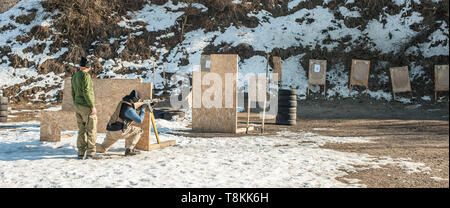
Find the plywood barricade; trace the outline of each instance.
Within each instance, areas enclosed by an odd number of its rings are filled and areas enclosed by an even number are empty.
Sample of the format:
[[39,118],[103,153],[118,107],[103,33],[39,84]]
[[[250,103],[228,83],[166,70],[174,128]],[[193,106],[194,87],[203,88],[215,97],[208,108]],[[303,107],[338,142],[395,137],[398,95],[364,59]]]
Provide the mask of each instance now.
[[368,60],[362,60],[352,59],[351,74],[350,74],[349,95],[350,96],[352,89],[353,86],[364,86],[366,89],[366,96],[368,93],[368,83],[370,71],[370,61]]
[[435,68],[435,101],[437,101],[437,95],[439,91],[449,91],[449,65],[436,65]]
[[310,60],[309,61],[309,72],[307,92],[307,96],[309,96],[309,93],[311,85],[323,85],[324,87],[324,96],[326,96],[326,79],[327,65],[327,61],[325,60],[316,60],[312,59]]
[[[237,133],[237,91],[238,59],[238,55],[232,54],[214,54],[209,56],[202,56],[201,61],[201,71],[193,73],[193,92],[192,119],[192,127],[193,131],[212,133]],[[217,81],[222,83],[213,82],[214,78],[218,79]],[[213,103],[207,101],[220,101]],[[219,89],[217,93],[215,93],[215,89]],[[207,64],[209,59],[210,65]]]
[[408,66],[403,66],[405,67],[394,67],[390,68],[391,81],[392,85],[394,100],[396,99],[396,93],[407,92],[412,92],[411,87]]
[[258,109],[262,110],[263,108],[263,103],[266,98],[267,101],[267,93],[268,81],[266,77],[262,75],[260,76],[250,76],[248,82],[248,101],[250,104],[250,108],[253,109]]
[[[142,83],[141,80],[135,79],[93,79],[93,83],[95,96],[95,106],[97,110],[97,127],[98,133],[106,133],[106,126],[110,117],[116,109],[117,105],[122,98],[133,90],[137,90],[141,92],[143,99],[152,99],[152,83]],[[64,81],[62,111],[41,111],[41,122],[40,141],[47,141],[56,142],[61,140],[61,131],[66,130],[74,131],[78,130],[76,119],[74,111],[74,106],[71,95],[71,79],[69,78]],[[144,133],[136,147],[137,148],[143,150],[147,150],[151,149],[150,135],[151,131],[151,124],[148,109],[147,111],[143,125],[137,125],[143,129]]]
[[273,59],[273,64],[274,68],[273,69],[273,73],[277,73],[278,74],[278,78],[275,80],[274,78],[276,77],[272,77],[272,81],[277,82],[280,87],[282,83],[282,62],[281,57],[274,56]]

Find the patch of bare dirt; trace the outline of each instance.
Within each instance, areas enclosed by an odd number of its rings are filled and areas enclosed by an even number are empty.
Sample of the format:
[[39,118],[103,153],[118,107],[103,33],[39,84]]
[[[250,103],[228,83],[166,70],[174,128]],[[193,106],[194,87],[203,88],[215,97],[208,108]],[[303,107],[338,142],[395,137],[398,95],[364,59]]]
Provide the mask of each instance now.
[[341,121],[337,124],[332,125],[333,130],[323,130],[317,133],[330,136],[345,136],[374,137],[378,138],[375,143],[359,144],[327,144],[322,147],[344,152],[348,152],[365,153],[374,156],[387,156],[395,158],[410,158],[415,162],[421,162],[432,169],[427,173],[417,173],[407,174],[404,169],[392,166],[386,166],[379,169],[371,169],[359,171],[356,173],[350,173],[346,176],[339,179],[344,182],[346,178],[359,179],[369,187],[385,188],[394,187],[449,187],[449,125],[448,121],[430,121],[410,120],[406,121],[396,120],[384,121],[386,120],[376,121]]

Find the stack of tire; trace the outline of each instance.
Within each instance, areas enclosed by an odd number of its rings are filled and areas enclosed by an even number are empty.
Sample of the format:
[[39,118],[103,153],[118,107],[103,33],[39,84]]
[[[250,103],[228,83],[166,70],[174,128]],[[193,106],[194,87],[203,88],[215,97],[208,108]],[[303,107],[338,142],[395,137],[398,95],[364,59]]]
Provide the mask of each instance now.
[[1,90],[0,92],[0,122],[5,122],[7,121],[8,111],[8,99],[2,95]]
[[154,109],[154,115],[156,119],[160,118],[161,119],[170,120],[174,119],[177,115],[178,118],[183,118],[185,117],[185,113],[183,110],[175,109],[164,108]]
[[163,119],[168,120],[172,120],[176,117],[180,118],[180,119],[184,118],[185,114],[185,112],[181,110],[170,110],[172,111],[168,111],[164,113],[163,118]]
[[278,110],[276,119],[276,123],[280,125],[296,125],[297,111],[297,90],[285,89],[280,89],[278,92]]

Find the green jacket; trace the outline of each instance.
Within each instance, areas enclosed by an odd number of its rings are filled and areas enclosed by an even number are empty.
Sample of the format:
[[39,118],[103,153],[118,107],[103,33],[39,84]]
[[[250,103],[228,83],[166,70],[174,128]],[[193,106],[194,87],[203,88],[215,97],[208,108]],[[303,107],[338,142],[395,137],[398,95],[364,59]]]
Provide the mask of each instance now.
[[93,84],[90,75],[86,72],[80,70],[74,74],[71,80],[72,86],[72,96],[74,104],[85,106],[92,108],[95,106],[94,103],[94,95]]

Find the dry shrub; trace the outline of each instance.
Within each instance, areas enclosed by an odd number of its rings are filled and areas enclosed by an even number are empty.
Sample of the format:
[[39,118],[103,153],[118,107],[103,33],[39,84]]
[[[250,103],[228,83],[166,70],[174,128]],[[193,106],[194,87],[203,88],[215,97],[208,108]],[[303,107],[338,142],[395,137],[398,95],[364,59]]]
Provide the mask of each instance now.
[[46,74],[52,72],[56,73],[54,74],[59,74],[65,72],[65,68],[63,64],[56,59],[48,59],[37,67],[37,72],[40,74]]
[[15,21],[18,23],[28,25],[35,19],[37,11],[38,10],[34,9],[32,10],[31,10],[29,14],[26,15],[24,14],[21,15],[16,17]]
[[[151,0],[149,1],[153,4],[159,5],[163,5],[167,3],[169,1],[167,0]],[[173,1],[175,2],[176,0]]]
[[35,25],[30,31],[30,36],[31,36],[38,40],[44,40],[50,36],[51,34],[51,29],[49,27],[45,26]]
[[104,39],[110,37],[115,37],[119,36],[121,31],[117,30],[116,24],[121,20],[120,16],[125,15],[127,11],[131,11],[141,9],[146,1],[142,0],[62,0],[48,0],[42,3],[43,7],[48,11],[52,12],[58,9],[61,13],[57,19],[56,29],[64,34],[65,37],[72,43],[87,46],[95,39]]
[[14,6],[19,0],[0,0],[0,13],[2,13],[8,10]]

